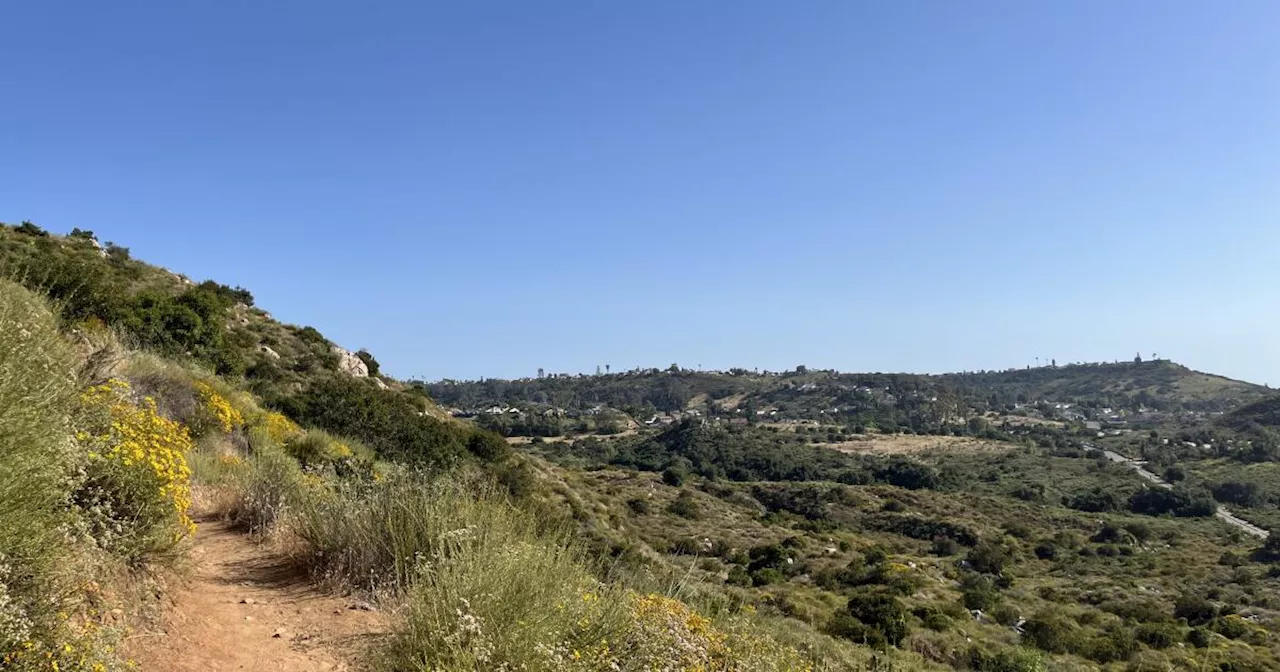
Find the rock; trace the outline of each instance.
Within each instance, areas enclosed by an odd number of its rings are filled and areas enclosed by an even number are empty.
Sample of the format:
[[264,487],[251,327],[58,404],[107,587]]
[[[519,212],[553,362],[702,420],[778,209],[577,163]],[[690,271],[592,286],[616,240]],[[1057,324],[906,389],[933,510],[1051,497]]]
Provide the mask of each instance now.
[[359,610],[373,612],[378,611],[375,607],[367,602],[359,601],[348,606],[348,609],[353,610]]
[[252,598],[245,598],[240,601],[241,604],[251,605],[255,604],[255,600]]
[[364,361],[359,358],[356,354],[346,350],[337,346],[333,346],[332,351],[339,356],[338,370],[351,376],[360,378],[369,377],[368,368]]
[[261,352],[265,354],[269,357],[277,360],[281,357],[278,353],[268,346],[264,345],[260,345],[259,348]]
[[371,378],[375,384],[378,388],[383,390],[388,389],[388,385],[380,379],[376,377]]

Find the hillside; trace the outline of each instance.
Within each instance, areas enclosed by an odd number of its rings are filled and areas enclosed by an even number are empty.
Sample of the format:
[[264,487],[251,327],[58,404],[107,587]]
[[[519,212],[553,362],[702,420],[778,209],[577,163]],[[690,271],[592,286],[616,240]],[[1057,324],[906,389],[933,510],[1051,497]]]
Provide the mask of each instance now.
[[[373,356],[340,351],[316,329],[281,324],[254,306],[250,292],[209,281],[194,283],[80,234],[61,238],[24,225],[1,228],[0,284],[0,507],[0,576],[0,652],[5,670],[124,670],[120,645],[145,662],[181,659],[188,668],[269,659],[301,669],[338,662],[380,670],[715,670],[745,672],[944,669],[1007,672],[1057,670],[1280,669],[1280,536],[1230,522],[1229,514],[1263,527],[1280,526],[1280,445],[1222,426],[1235,418],[1268,419],[1274,410],[1263,388],[1198,373],[1165,361],[943,375],[657,370],[510,381],[402,383],[378,374]],[[285,637],[301,627],[317,630],[227,655],[224,640]],[[194,560],[194,580],[169,593],[165,578]],[[366,605],[376,617],[344,618],[344,603]],[[508,442],[484,428],[531,436]],[[433,395],[457,417],[441,418]],[[303,615],[303,599],[324,611]]]
[[[679,569],[661,562],[620,572],[599,549],[578,539],[568,508],[550,500],[548,485],[501,438],[463,422],[431,418],[423,395],[334,364],[319,333],[278,324],[250,307],[249,293],[210,282],[193,284],[128,258],[115,246],[103,255],[87,236],[59,238],[25,226],[0,230],[5,246],[0,287],[0,523],[0,668],[23,671],[110,672],[137,668],[122,652],[156,669],[210,669],[247,664],[285,669],[477,670],[840,670],[864,667],[873,650],[829,637],[813,627],[761,614],[678,580]],[[287,348],[288,371],[263,376],[260,347]],[[895,651],[900,670],[934,668],[918,656]],[[381,614],[375,618],[344,616],[341,604]]]
[[1239,408],[1223,416],[1217,423],[1222,426],[1240,431],[1256,431],[1263,430],[1280,431],[1280,395],[1272,395]]
[[[899,430],[945,435],[954,426],[988,414],[1027,416],[1048,420],[1085,421],[1134,416],[1198,416],[1232,409],[1265,396],[1269,391],[1260,386],[1194,371],[1165,360],[1135,363],[1087,364],[987,372],[929,375],[867,373],[862,374],[800,369],[781,373],[760,373],[737,369],[726,372],[691,371],[678,368],[639,370],[603,375],[560,375],[514,380],[450,381],[420,385],[438,402],[465,416],[493,416],[506,409],[554,420],[525,421],[524,433],[545,433],[558,426],[561,433],[583,423],[563,420],[595,415],[606,409],[627,415],[619,420],[628,425],[686,415],[768,421],[808,421],[866,429]],[[522,433],[509,418],[492,426],[508,433]]]

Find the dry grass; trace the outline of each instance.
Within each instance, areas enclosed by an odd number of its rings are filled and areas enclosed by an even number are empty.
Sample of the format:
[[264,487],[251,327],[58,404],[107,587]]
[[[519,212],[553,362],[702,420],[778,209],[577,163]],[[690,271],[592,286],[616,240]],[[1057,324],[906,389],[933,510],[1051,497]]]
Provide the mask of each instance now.
[[917,455],[936,452],[976,454],[993,454],[1006,452],[1014,448],[1011,444],[967,437],[911,435],[866,435],[836,443],[814,443],[809,445],[851,453],[890,455]]

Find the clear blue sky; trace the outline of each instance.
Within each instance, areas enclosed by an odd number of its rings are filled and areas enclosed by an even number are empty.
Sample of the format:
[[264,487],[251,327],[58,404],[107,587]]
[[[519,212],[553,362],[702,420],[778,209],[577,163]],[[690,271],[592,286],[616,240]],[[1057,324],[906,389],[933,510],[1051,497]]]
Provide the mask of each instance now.
[[1203,370],[1280,385],[1280,3],[1265,1],[892,2],[304,2],[22,2],[0,8],[6,55],[0,65],[0,221],[30,220],[58,232],[87,227],[174,271],[251,288],[262,306],[288,322],[313,325],[348,348],[369,347],[394,375],[469,378],[668,364],[929,372],[1020,366],[1042,359],[1109,360],[1156,352]]

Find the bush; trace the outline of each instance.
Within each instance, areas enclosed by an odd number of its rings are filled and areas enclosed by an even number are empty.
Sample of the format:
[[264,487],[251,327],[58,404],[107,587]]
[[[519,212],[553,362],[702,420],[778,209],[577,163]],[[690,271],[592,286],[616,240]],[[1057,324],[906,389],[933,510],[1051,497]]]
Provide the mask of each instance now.
[[912,612],[916,617],[920,618],[924,626],[928,629],[941,632],[947,630],[951,624],[951,619],[944,610],[936,606],[929,606],[918,607]]
[[647,499],[641,498],[631,498],[626,503],[629,509],[636,515],[646,515],[652,512],[652,507]]
[[1105,512],[1114,511],[1120,509],[1121,499],[1113,492],[1097,487],[1086,491],[1075,493],[1064,501],[1067,507],[1087,512]]
[[666,508],[668,512],[681,517],[691,519],[697,519],[701,517],[701,509],[691,492],[686,490],[681,492],[679,496]]
[[1039,649],[1052,653],[1069,653],[1077,651],[1081,648],[1079,628],[1075,623],[1058,613],[1050,612],[1040,612],[1023,624],[1024,639]]
[[995,606],[991,611],[991,615],[999,624],[1007,626],[1012,626],[1018,623],[1021,618],[1021,611],[1015,606],[1007,603]]
[[81,396],[84,409],[82,439],[87,445],[89,459],[85,466],[85,479],[72,495],[91,534],[101,546],[139,564],[151,554],[168,552],[196,527],[187,514],[191,503],[190,472],[185,456],[194,448],[187,427],[159,415],[154,401],[148,398],[139,407],[129,399],[129,383],[114,378],[106,383],[91,388]]
[[1219,502],[1251,507],[1261,504],[1266,499],[1258,484],[1250,482],[1226,481],[1213,486],[1211,491],[1214,499]]
[[967,553],[966,560],[975,571],[982,573],[996,575],[1001,574],[1005,565],[1012,560],[1011,553],[1002,545],[985,539]]
[[1153,649],[1164,649],[1172,646],[1182,640],[1181,631],[1177,626],[1171,623],[1142,623],[1134,631],[1135,638]]
[[1140,649],[1131,629],[1123,627],[1115,627],[1102,636],[1090,638],[1085,651],[1087,657],[1097,662],[1103,663],[1126,660]]
[[1211,646],[1213,641],[1213,636],[1211,632],[1204,628],[1194,628],[1187,634],[1187,642],[1197,648],[1207,648]]
[[1020,647],[1003,648],[993,653],[984,650],[974,644],[964,656],[969,668],[978,672],[1045,672],[1047,667],[1042,655],[1035,651]]
[[497,451],[489,438],[469,443],[477,431],[456,423],[442,421],[423,415],[420,403],[412,395],[376,388],[361,380],[344,376],[325,376],[296,396],[277,400],[282,411],[299,421],[336,434],[360,440],[386,459],[438,467],[459,464],[472,448],[484,452],[483,458],[489,459]]
[[264,450],[254,454],[247,462],[248,467],[244,489],[238,493],[238,498],[227,513],[232,521],[243,526],[256,535],[270,533],[284,519],[286,512],[303,502],[303,476],[296,461],[279,450]]
[[673,467],[669,467],[662,472],[662,479],[665,484],[675,487],[679,487],[683,485],[687,475],[684,470]]
[[1207,599],[1192,593],[1186,593],[1175,600],[1174,617],[1185,619],[1190,626],[1199,626],[1209,623],[1217,614],[1217,609]]
[[960,545],[954,539],[944,536],[939,536],[934,539],[932,547],[933,554],[942,557],[952,556],[959,552]]
[[962,579],[962,603],[966,609],[989,611],[1000,602],[1000,595],[989,577],[975,574],[971,574]]
[[1179,517],[1206,517],[1214,515],[1217,508],[1213,498],[1207,493],[1178,487],[1172,490],[1157,488],[1150,488],[1137,492],[1130,499],[1129,506],[1132,512],[1156,516],[1170,513]]
[[833,635],[860,642],[870,646],[900,645],[909,631],[906,619],[907,613],[903,605],[897,598],[882,593],[869,593],[855,596],[849,600],[844,612],[839,612],[828,626],[828,632]]
[[1057,548],[1052,542],[1043,542],[1035,546],[1034,553],[1038,559],[1045,560],[1054,560],[1057,556]]

